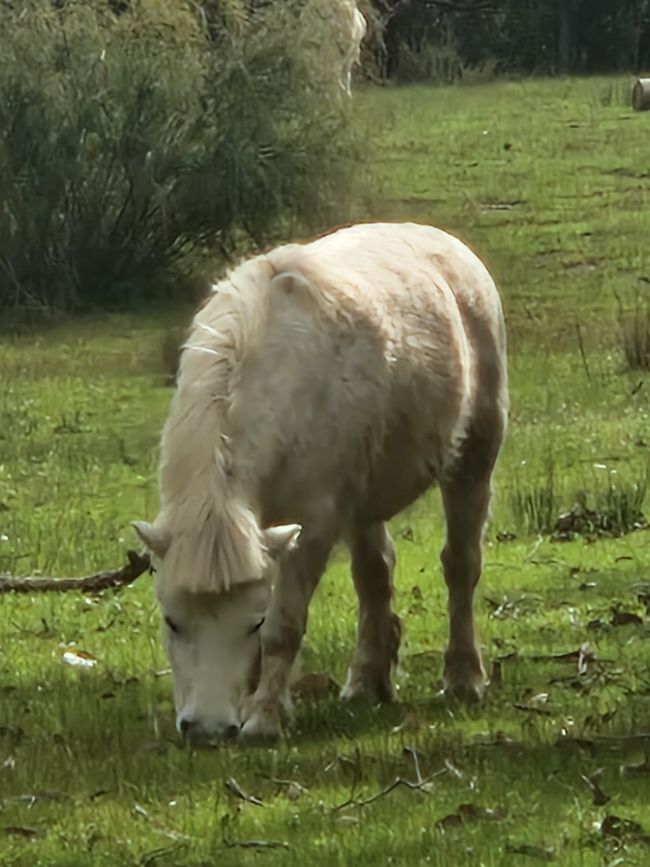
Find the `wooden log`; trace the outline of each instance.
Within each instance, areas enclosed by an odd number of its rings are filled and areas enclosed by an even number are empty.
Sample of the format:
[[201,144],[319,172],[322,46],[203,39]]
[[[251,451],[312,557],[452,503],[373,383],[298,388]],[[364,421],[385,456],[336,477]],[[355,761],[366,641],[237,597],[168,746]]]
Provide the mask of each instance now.
[[20,578],[0,576],[0,594],[12,592],[17,593],[35,593],[57,591],[67,591],[91,593],[98,593],[107,589],[116,589],[131,584],[146,571],[151,568],[151,562],[148,554],[142,554],[129,550],[127,554],[128,563],[119,570],[108,572],[101,572],[95,575],[79,578],[20,577]]
[[638,111],[650,110],[650,78],[639,78],[635,83],[632,90],[632,100],[633,108]]

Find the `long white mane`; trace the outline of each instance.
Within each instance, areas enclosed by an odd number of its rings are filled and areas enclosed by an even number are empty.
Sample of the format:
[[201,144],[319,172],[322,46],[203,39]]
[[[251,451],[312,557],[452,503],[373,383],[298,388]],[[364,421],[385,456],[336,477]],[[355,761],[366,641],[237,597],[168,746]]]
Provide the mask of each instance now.
[[223,592],[238,583],[262,578],[267,560],[260,527],[250,505],[241,498],[233,465],[228,429],[229,415],[244,355],[254,342],[265,313],[272,268],[264,256],[260,256],[242,264],[213,288],[213,295],[194,319],[190,335],[182,350],[177,388],[162,435],[160,474],[161,505],[157,526],[171,533],[171,544],[165,556],[165,580],[195,592]]

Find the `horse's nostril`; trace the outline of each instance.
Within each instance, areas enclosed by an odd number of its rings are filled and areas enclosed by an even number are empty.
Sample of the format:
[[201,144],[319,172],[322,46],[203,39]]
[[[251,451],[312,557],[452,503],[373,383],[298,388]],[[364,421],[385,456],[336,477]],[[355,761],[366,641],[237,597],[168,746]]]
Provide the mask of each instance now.
[[196,727],[195,721],[190,718],[182,718],[179,724],[179,728],[180,732],[183,737],[189,737],[193,731]]
[[223,732],[223,736],[227,739],[231,740],[237,737],[240,731],[240,726],[235,724],[231,724],[226,727]]
[[178,730],[182,737],[194,745],[198,745],[204,742],[210,742],[213,740],[225,739],[232,740],[238,736],[240,731],[240,726],[234,723],[217,725],[206,730],[200,722],[190,717],[183,717],[178,722]]

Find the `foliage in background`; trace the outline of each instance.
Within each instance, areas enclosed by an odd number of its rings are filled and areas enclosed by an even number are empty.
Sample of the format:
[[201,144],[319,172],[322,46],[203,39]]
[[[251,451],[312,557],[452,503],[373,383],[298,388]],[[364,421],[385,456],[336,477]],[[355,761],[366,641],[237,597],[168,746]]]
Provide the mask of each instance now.
[[373,0],[374,5],[386,18],[386,76],[402,80],[422,80],[445,81],[447,73],[440,75],[438,55],[443,59],[453,51],[455,57],[457,78],[463,71],[487,66],[499,72],[548,73],[582,73],[638,69],[650,66],[650,2],[646,0],[495,0]]
[[232,250],[236,241],[258,243],[290,230],[322,227],[334,217],[343,220],[357,151],[331,57],[295,38],[296,6],[293,0],[271,14],[261,13],[240,37],[214,41],[197,6],[140,0],[116,16],[102,1],[68,2],[59,10],[45,0],[33,0],[17,10],[1,7],[0,38],[4,54],[0,72],[0,184],[4,195],[0,212],[0,306],[79,308],[128,304],[136,293],[158,293],[173,280],[190,253]]

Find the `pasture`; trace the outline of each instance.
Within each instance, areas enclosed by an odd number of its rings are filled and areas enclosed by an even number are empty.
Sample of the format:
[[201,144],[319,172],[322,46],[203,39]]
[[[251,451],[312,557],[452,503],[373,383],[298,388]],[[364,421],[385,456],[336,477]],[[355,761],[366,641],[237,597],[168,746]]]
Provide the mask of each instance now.
[[[650,863],[650,535],[640,515],[650,515],[650,394],[649,367],[650,237],[648,174],[641,158],[647,146],[650,116],[630,111],[628,78],[586,80],[525,81],[442,88],[358,89],[354,97],[371,140],[367,161],[373,195],[358,205],[357,218],[416,219],[459,233],[489,265],[502,292],[509,330],[512,411],[508,439],[496,473],[496,493],[476,607],[481,645],[494,681],[481,708],[454,708],[437,699],[446,626],[446,594],[439,566],[443,521],[436,491],[397,520],[392,527],[398,549],[396,609],[404,625],[398,703],[384,708],[341,706],[326,677],[305,681],[292,737],[275,745],[193,751],[175,738],[170,686],[149,579],[94,599],[62,594],[0,599],[0,865],[350,865],[521,865],[554,862],[567,867]],[[97,317],[2,333],[0,345],[0,573],[78,575],[118,566],[135,542],[128,521],[155,515],[157,442],[170,397],[160,352],[169,327],[187,321],[191,311],[163,311],[142,315]],[[301,669],[342,682],[354,642],[355,604],[346,558],[336,556],[313,601]],[[88,668],[65,665],[62,654],[74,648],[97,660]]]

